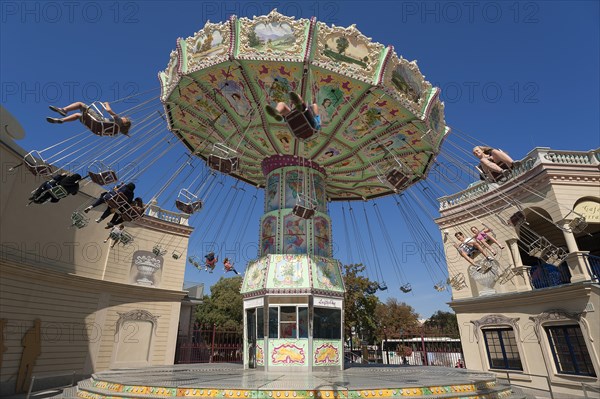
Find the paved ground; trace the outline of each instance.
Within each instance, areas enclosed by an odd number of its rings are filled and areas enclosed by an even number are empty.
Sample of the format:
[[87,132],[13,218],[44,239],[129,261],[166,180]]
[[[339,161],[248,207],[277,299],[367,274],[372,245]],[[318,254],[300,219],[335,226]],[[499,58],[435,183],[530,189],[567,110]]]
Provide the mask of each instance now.
[[480,383],[486,381],[494,381],[495,377],[487,373],[452,368],[413,366],[356,366],[340,371],[317,372],[307,373],[294,371],[268,372],[244,369],[242,365],[232,364],[205,364],[146,368],[142,370],[113,370],[94,374],[97,380],[108,381],[125,385],[201,388],[263,390],[356,390],[454,385]]

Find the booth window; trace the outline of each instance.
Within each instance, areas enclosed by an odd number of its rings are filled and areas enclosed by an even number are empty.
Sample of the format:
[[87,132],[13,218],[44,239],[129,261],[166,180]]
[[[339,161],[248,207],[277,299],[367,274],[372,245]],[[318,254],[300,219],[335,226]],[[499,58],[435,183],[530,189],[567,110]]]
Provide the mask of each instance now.
[[341,339],[341,309],[321,308],[314,307],[313,332],[313,338],[318,339]]
[[291,339],[304,338],[308,338],[308,307],[284,306],[278,307],[269,307],[269,338],[286,338]]

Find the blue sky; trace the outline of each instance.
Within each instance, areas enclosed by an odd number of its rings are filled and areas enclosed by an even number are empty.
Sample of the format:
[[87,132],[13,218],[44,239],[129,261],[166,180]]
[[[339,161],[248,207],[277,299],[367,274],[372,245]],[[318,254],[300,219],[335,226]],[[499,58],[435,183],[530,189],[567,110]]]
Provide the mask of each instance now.
[[[380,43],[393,45],[398,54],[409,60],[417,60],[421,71],[431,83],[441,88],[446,107],[446,122],[454,130],[443,152],[465,156],[460,149],[467,151],[476,143],[502,148],[518,159],[538,145],[558,149],[587,150],[600,146],[599,121],[599,1],[498,1],[482,2],[422,1],[299,1],[293,2],[93,1],[56,2],[2,1],[0,37],[2,104],[21,121],[28,135],[19,144],[28,150],[45,148],[80,131],[80,126],[52,126],[45,122],[48,104],[63,105],[74,100],[114,100],[145,91],[144,99],[158,95],[157,72],[164,69],[178,37],[187,37],[203,27],[206,20],[224,21],[232,14],[247,16],[266,14],[275,6],[282,13],[304,18],[315,16],[321,21],[340,26],[355,24],[362,33]],[[401,255],[397,267],[391,266],[390,256],[384,245],[380,226],[372,219],[380,266],[369,270],[373,279],[380,269],[390,289],[380,297],[394,296],[410,304],[425,318],[438,309],[448,310],[449,293],[437,293],[432,287],[436,279],[413,252],[414,243],[401,216],[392,199],[387,198],[378,203],[386,221],[386,227]],[[228,204],[234,192],[231,180],[226,180],[217,200],[207,204],[207,211],[192,218],[197,231],[191,241],[198,255],[206,241],[239,239],[244,250],[236,251],[230,242],[224,251],[242,265],[255,254],[258,219],[261,213],[262,195],[258,196],[257,205],[249,214],[245,209],[256,191],[247,185],[221,219],[212,217],[220,203]],[[340,203],[331,206],[337,257],[344,262],[350,261]],[[209,287],[223,275],[220,270],[211,275],[187,267],[185,280],[203,282]],[[400,270],[415,288],[411,294],[401,294],[395,270]],[[172,170],[184,151],[180,148],[172,151],[162,162],[165,170]],[[426,213],[417,218],[437,241],[440,236]],[[140,182],[148,191],[157,190],[153,182],[141,176]],[[116,111],[137,104],[135,99],[115,104]],[[370,240],[364,235],[363,246],[370,252]],[[356,214],[362,211],[362,203],[353,204]],[[247,229],[239,225],[244,220],[250,221]]]

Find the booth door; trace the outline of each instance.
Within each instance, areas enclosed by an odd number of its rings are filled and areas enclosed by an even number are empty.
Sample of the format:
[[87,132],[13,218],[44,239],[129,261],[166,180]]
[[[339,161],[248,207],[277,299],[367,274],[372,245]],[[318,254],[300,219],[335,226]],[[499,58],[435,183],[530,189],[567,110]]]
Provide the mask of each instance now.
[[247,355],[247,362],[248,368],[256,368],[256,342],[257,338],[256,329],[257,325],[256,318],[256,309],[246,309],[247,331],[247,349],[248,347]]

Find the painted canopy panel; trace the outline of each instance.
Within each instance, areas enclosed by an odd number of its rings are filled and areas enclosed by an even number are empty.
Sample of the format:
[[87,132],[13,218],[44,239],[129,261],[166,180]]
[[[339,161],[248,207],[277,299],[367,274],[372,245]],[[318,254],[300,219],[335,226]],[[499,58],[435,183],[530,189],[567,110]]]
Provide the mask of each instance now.
[[242,294],[264,293],[281,294],[317,292],[323,294],[343,295],[344,287],[340,261],[328,257],[287,254],[271,254],[250,262],[247,268],[241,290]]
[[[235,151],[240,159],[240,168],[231,175],[261,187],[267,184],[261,170],[261,160],[276,154],[298,155],[317,162],[326,169],[325,190],[330,200],[367,199],[399,191],[385,180],[384,173],[393,168],[409,172],[413,183],[424,176],[448,130],[445,124],[443,103],[439,100],[439,91],[424,79],[416,63],[407,61],[395,53],[393,47],[374,42],[360,33],[354,25],[347,28],[327,25],[312,19],[297,19],[274,12],[251,19],[234,17],[223,23],[210,23],[187,39],[179,39],[165,70],[159,73],[162,100],[167,113],[169,126],[194,154],[205,159],[212,154],[214,143],[221,143]],[[276,120],[265,112],[265,106],[289,101],[290,91],[298,93],[309,103],[317,104],[323,127],[308,141],[297,139],[285,122]]]

